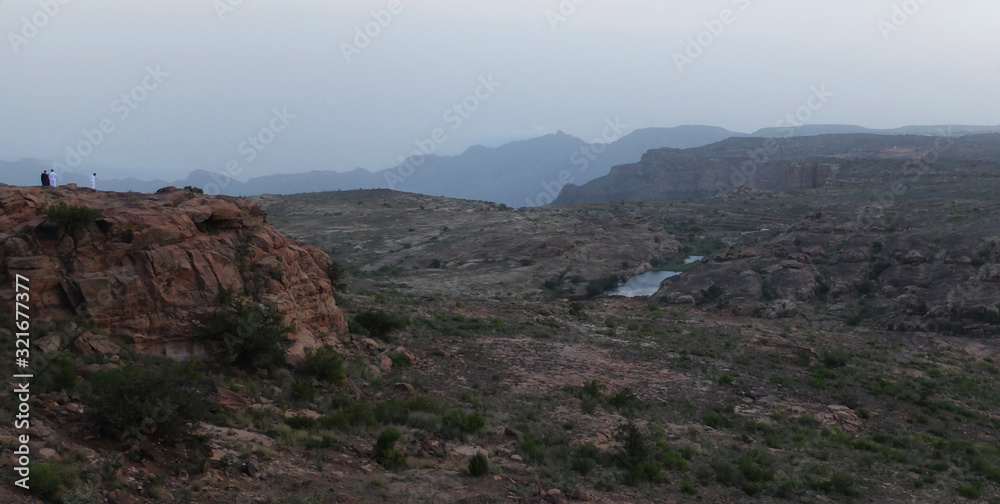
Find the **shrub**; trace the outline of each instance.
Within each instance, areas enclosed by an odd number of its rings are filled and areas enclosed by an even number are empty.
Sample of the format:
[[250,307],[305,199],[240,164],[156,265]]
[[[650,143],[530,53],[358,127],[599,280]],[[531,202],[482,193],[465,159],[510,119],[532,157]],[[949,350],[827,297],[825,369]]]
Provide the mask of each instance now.
[[332,411],[327,413],[320,418],[319,422],[322,427],[326,429],[338,429],[344,431],[357,427],[374,427],[377,423],[375,414],[370,403],[365,401],[348,404],[337,411]]
[[74,389],[77,383],[78,377],[71,358],[65,354],[60,354],[53,358],[49,363],[49,372],[46,376],[50,378],[50,386],[52,391],[70,391]]
[[53,221],[58,227],[68,233],[72,233],[76,231],[85,229],[95,222],[103,215],[99,210],[84,206],[75,206],[67,205],[65,202],[61,202],[56,205],[48,208],[46,212],[47,217]]
[[686,479],[681,482],[680,487],[680,491],[685,494],[692,495],[697,495],[698,492],[695,484],[691,479]]
[[626,387],[621,390],[609,398],[609,403],[620,410],[625,411],[633,409],[638,403],[638,399],[633,390],[630,387]]
[[320,380],[333,383],[339,383],[344,380],[343,357],[334,347],[326,345],[316,349],[306,349],[303,364],[303,370]]
[[374,454],[376,457],[380,457],[384,456],[386,452],[393,449],[400,436],[400,432],[396,429],[392,427],[389,427],[382,432],[378,437],[373,449]]
[[406,353],[400,352],[390,352],[386,355],[391,359],[394,368],[403,368],[408,367],[412,365],[412,361]]
[[102,370],[93,374],[90,380],[91,390],[84,400],[92,407],[99,421],[122,433],[123,437],[154,435],[170,438],[185,434],[189,424],[205,418],[206,410],[202,394],[189,385],[192,380],[197,380],[198,376],[165,358],[150,358],[141,363],[128,363],[114,369]]
[[279,314],[273,303],[257,303],[244,296],[236,296],[228,291],[221,291],[219,297],[221,304],[215,315],[215,319],[205,333],[205,337],[214,341],[223,340],[222,355],[236,366],[247,369],[266,369],[271,370],[285,366],[287,354],[292,342],[288,337],[292,327],[285,324],[283,316]]
[[403,329],[409,325],[408,320],[401,316],[380,310],[367,310],[353,317],[356,326],[361,328],[374,338],[385,340],[394,332]]
[[626,483],[632,486],[647,482],[657,483],[661,483],[665,480],[662,474],[662,466],[659,462],[651,461],[644,461],[635,464],[629,469],[625,476]]
[[573,458],[571,462],[571,469],[583,476],[585,476],[598,466],[595,459],[588,457],[579,456]]
[[296,381],[292,386],[290,392],[291,399],[297,402],[310,403],[315,399],[316,391],[312,384],[304,381]]
[[606,385],[599,380],[595,379],[593,380],[585,381],[582,386],[584,397],[595,398],[600,398],[607,388]]
[[477,411],[467,415],[463,410],[455,410],[443,416],[442,422],[446,435],[450,437],[459,433],[470,434],[480,431],[485,425],[485,419]]
[[664,467],[671,470],[675,470],[679,471],[687,469],[688,465],[687,461],[681,452],[672,450],[664,454],[662,462]]
[[624,464],[628,467],[630,467],[643,461],[649,456],[649,448],[645,437],[636,425],[630,420],[617,427],[614,434],[614,438],[618,445],[619,452]]
[[343,265],[333,260],[326,270],[327,275],[334,289],[341,290],[345,290],[344,280],[346,279],[346,270]]
[[373,449],[376,459],[388,470],[395,471],[402,469],[406,467],[406,455],[400,451],[395,449],[395,445],[400,436],[400,432],[396,428],[390,427],[382,432],[378,437]]
[[183,189],[187,191],[191,192],[195,194],[204,194],[204,192],[202,188],[192,186],[188,185],[190,186],[185,186]]
[[292,417],[285,419],[285,424],[294,429],[299,430],[309,430],[315,428],[317,425],[317,420],[311,417],[303,415],[297,415]]
[[56,498],[76,482],[78,474],[75,467],[51,463],[32,463],[29,465],[30,477],[30,493],[47,500]]
[[384,453],[381,464],[387,469],[394,472],[405,469],[407,466],[406,462],[407,458],[405,454],[399,450],[391,449]]
[[489,465],[488,460],[485,454],[477,451],[477,452],[470,460],[468,468],[469,472],[472,476],[479,477],[484,476],[489,473]]

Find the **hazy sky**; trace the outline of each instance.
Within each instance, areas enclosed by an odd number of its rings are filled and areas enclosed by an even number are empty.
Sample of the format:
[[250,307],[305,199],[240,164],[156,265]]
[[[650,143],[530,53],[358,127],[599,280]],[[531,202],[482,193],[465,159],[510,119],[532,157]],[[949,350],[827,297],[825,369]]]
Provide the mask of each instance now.
[[[319,169],[388,168],[415,149],[415,140],[431,141],[437,153],[455,154],[478,142],[490,145],[562,130],[590,141],[604,128],[606,119],[617,117],[631,128],[706,123],[746,132],[770,126],[807,103],[814,87],[834,94],[810,113],[809,123],[847,123],[879,128],[916,124],[999,124],[1000,2],[980,0],[686,0],[376,0],[1,0],[0,17],[0,159],[38,158],[66,163],[67,147],[82,148],[79,171],[101,168],[106,176],[176,179],[195,169],[222,171],[232,159],[240,163],[239,178]],[[431,138],[438,127],[446,134]]]

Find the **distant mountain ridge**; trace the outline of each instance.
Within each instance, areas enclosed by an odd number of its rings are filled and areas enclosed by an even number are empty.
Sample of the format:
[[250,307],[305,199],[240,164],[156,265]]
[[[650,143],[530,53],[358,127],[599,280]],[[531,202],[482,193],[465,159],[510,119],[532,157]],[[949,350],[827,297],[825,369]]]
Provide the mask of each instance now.
[[[798,136],[778,139],[761,137],[731,138],[718,143],[691,149],[657,149],[647,152],[638,163],[615,166],[609,174],[582,185],[568,184],[553,204],[557,205],[599,203],[614,201],[641,201],[679,199],[703,199],[742,188],[770,191],[785,191],[820,187],[832,180],[863,186],[891,185],[893,178],[907,180],[904,164],[914,162],[928,167],[917,172],[931,172],[928,165],[959,161],[967,163],[965,177],[1000,162],[1000,134],[978,134],[958,135],[947,127],[935,135],[832,134],[813,136]],[[928,155],[935,161],[922,163],[921,159]],[[925,183],[932,178],[925,173],[921,178]],[[980,176],[996,176],[988,170]]]
[[[326,191],[387,188],[436,196],[499,202],[513,207],[538,206],[552,203],[567,184],[580,186],[610,173],[613,167],[637,162],[649,151],[665,148],[692,149],[720,142],[730,138],[810,136],[825,134],[852,134],[859,133],[932,135],[942,128],[950,128],[954,134],[1000,131],[1000,127],[981,126],[912,126],[890,130],[874,130],[850,125],[808,125],[791,129],[765,128],[750,135],[717,127],[688,125],[669,128],[644,128],[627,133],[619,130],[610,122],[603,135],[608,144],[591,143],[561,132],[527,140],[512,142],[493,148],[474,145],[458,156],[438,156],[433,154],[408,159],[396,167],[374,172],[359,168],[346,172],[323,170],[261,176],[242,182],[223,173],[195,170],[182,180],[99,179],[99,189],[117,191],[153,192],[165,186],[193,186],[203,188],[207,193],[240,196],[264,194],[289,194]],[[49,163],[32,159],[0,163],[0,182],[15,185],[38,185],[40,172],[51,167]],[[82,186],[89,186],[89,171],[102,172],[99,168],[89,168],[61,174],[60,183],[75,183]]]

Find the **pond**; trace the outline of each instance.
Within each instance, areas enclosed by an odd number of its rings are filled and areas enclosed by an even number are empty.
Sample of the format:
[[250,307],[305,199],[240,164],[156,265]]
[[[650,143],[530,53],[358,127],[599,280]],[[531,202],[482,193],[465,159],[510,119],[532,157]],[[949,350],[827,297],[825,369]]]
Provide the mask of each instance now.
[[[681,274],[681,272],[671,271],[650,271],[633,277],[615,289],[605,292],[605,295],[612,296],[639,297],[649,297],[656,293],[660,286],[661,282],[667,278]],[[702,259],[702,256],[690,256],[685,260],[685,264],[689,264]]]

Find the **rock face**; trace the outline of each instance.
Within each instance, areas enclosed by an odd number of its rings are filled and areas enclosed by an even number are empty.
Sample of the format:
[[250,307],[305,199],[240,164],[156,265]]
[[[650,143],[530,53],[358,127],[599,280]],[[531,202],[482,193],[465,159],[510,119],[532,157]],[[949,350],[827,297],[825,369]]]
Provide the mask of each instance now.
[[801,163],[795,162],[790,164],[786,172],[786,176],[783,190],[813,189],[818,188],[826,184],[840,169],[839,165],[828,163]]
[[[767,191],[788,191],[817,188],[831,184],[867,187],[888,187],[905,176],[900,173],[899,162],[908,158],[917,159],[930,152],[942,160],[997,160],[992,146],[1000,137],[993,135],[978,135],[949,140],[944,151],[940,139],[930,136],[822,135],[813,137],[775,138],[732,138],[711,145],[688,149],[656,149],[648,151],[637,163],[613,167],[610,173],[581,185],[567,184],[553,203],[561,205],[624,201],[640,201],[682,199],[703,199],[745,188]],[[933,184],[970,176],[993,178],[997,175],[965,166],[961,171],[932,169],[920,175],[921,184]]]
[[[343,315],[334,302],[332,285],[325,272],[331,261],[325,253],[281,235],[270,225],[262,208],[235,197],[208,197],[175,188],[164,188],[154,195],[101,192],[69,185],[57,189],[0,187],[0,296],[5,312],[13,309],[15,275],[27,276],[31,290],[30,308],[33,319],[54,319],[84,315],[100,329],[134,344],[140,352],[153,350],[165,343],[193,339],[218,306],[217,295],[221,289],[254,290],[260,300],[274,302],[288,324],[294,326],[292,356],[301,355],[303,349],[334,341],[337,335],[347,330]],[[61,203],[98,209],[102,217],[81,229],[65,230],[45,214],[45,209]]]

